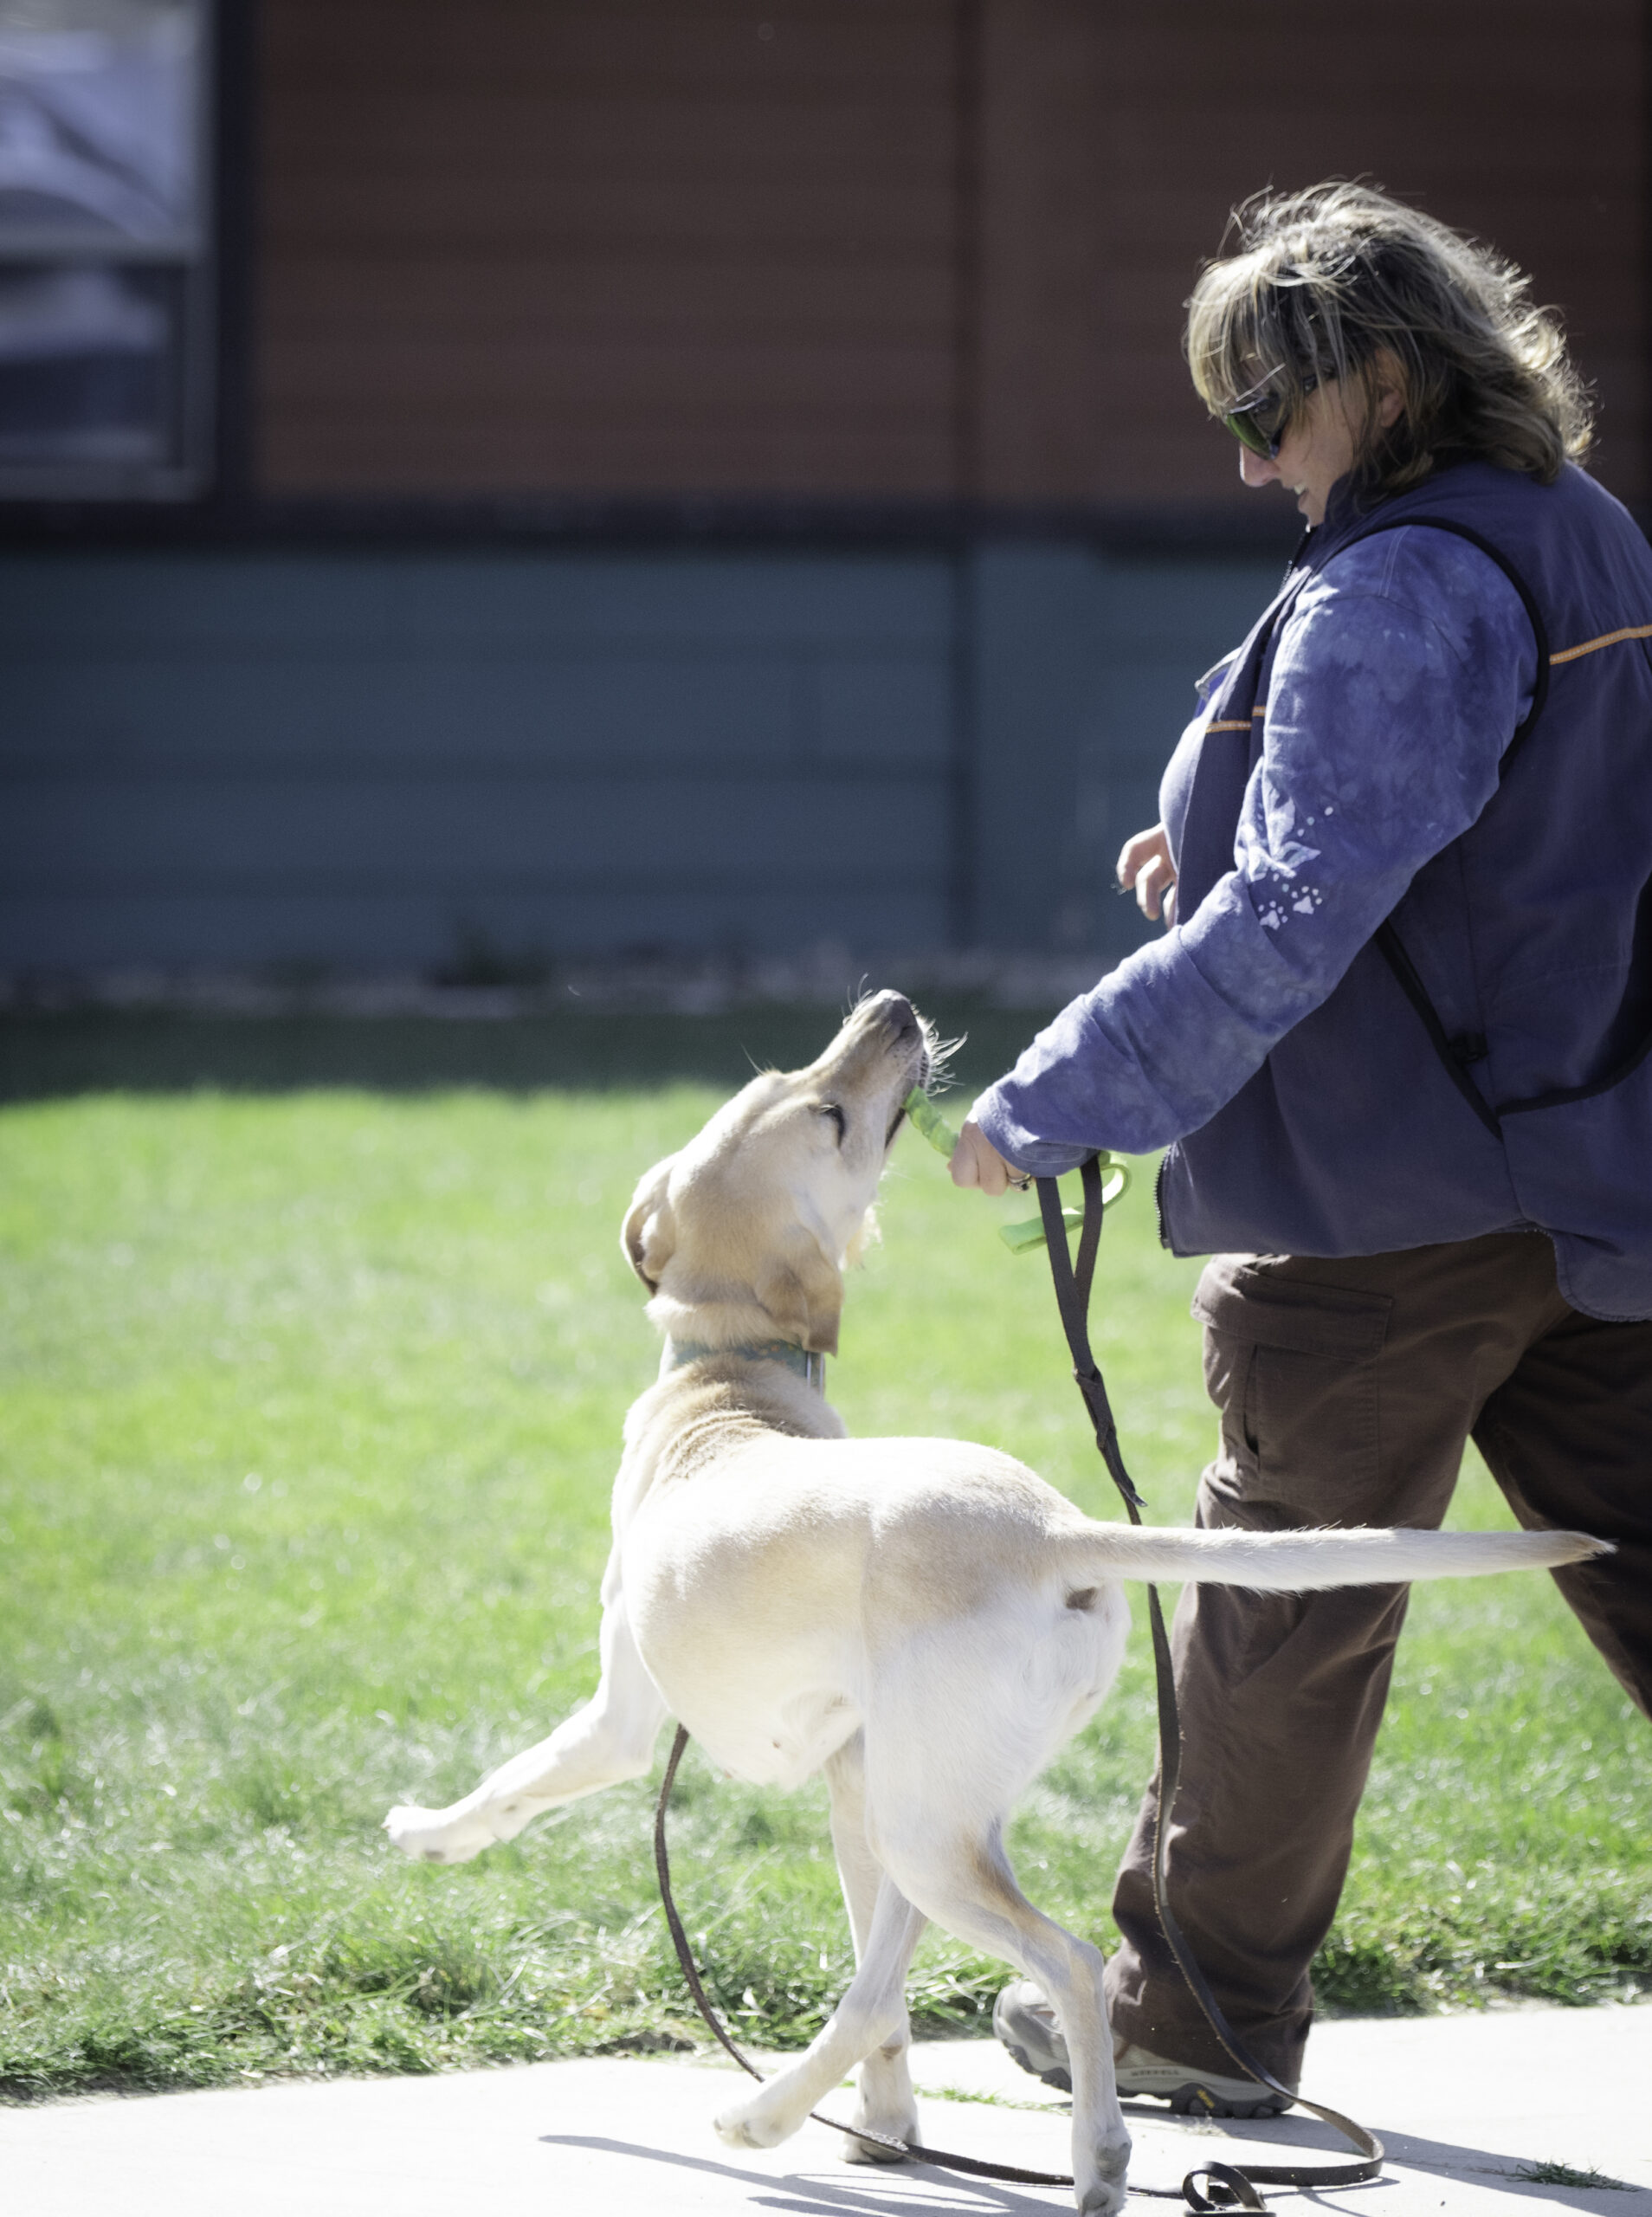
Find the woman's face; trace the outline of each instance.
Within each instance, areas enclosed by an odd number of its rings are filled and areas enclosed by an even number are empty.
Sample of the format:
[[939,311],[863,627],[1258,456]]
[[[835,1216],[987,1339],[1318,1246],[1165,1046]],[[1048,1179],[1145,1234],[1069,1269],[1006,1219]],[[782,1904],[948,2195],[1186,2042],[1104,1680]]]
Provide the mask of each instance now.
[[[1311,527],[1322,523],[1328,498],[1336,482],[1351,470],[1364,424],[1364,400],[1357,383],[1345,388],[1340,381],[1326,378],[1308,395],[1300,417],[1281,441],[1277,456],[1270,459],[1241,446],[1241,475],[1247,486],[1257,487],[1277,482],[1288,485],[1296,494],[1299,511]],[[1378,422],[1386,429],[1397,420],[1404,404],[1398,391],[1384,387],[1378,394],[1377,410]]]

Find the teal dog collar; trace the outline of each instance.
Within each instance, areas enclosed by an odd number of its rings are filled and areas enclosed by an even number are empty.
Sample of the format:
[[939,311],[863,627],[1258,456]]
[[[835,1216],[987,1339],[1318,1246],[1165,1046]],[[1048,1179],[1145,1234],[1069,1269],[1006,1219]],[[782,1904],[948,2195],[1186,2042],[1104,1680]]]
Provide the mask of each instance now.
[[713,1347],[700,1343],[674,1341],[671,1344],[671,1367],[677,1368],[692,1362],[712,1359],[745,1359],[779,1362],[799,1375],[817,1393],[824,1393],[824,1355],[778,1339],[760,1342],[726,1347]]

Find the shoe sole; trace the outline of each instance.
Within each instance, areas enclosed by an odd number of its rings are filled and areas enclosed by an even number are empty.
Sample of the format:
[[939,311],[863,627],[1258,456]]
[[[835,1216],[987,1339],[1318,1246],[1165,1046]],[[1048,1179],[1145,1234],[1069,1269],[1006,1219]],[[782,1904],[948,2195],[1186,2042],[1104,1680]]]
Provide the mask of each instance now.
[[1041,2069],[1037,2062],[1027,2050],[999,2036],[1005,2051],[1018,2066],[1046,2085],[1068,2093],[1072,2091],[1070,2073],[1065,2068],[1052,2065]]
[[[1236,2120],[1268,2118],[1280,2115],[1288,2104],[1279,2097],[1264,2093],[1254,2101],[1220,2094],[1199,2081],[1189,2081],[1173,2088],[1138,2088],[1121,2083],[1118,2090],[1122,2098],[1163,2100],[1172,2114],[1231,2118]],[[1042,2069],[1029,2050],[1003,2039],[1005,2051],[1017,2065],[1046,2085],[1069,2094],[1073,2089],[1069,2071],[1054,2064]]]
[[[1126,2086],[1120,2083],[1120,2097],[1126,2102],[1165,2102],[1173,2117],[1280,2117],[1288,2105],[1275,2095],[1262,2095],[1254,2102],[1245,2102],[1236,2095],[1221,2095],[1195,2078],[1179,2086]],[[1050,2064],[1042,2072],[1026,2048],[1018,2048],[1006,2039],[1003,2052],[1042,2086],[1055,2086],[1062,2094],[1074,2091],[1074,2078],[1058,2064]]]
[[1219,2094],[1202,2082],[1190,2081],[1174,2088],[1133,2088],[1121,2083],[1119,2090],[1123,2098],[1164,2100],[1172,2114],[1242,2119],[1257,2119],[1279,2116],[1287,2104],[1280,2097],[1264,2093],[1254,2100]]

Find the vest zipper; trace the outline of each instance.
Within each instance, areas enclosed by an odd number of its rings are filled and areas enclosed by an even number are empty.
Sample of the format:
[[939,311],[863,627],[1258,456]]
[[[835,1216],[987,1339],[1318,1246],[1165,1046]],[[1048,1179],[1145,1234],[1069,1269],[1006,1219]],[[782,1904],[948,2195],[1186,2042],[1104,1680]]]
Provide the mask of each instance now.
[[1176,1143],[1172,1142],[1165,1151],[1156,1173],[1154,1190],[1154,1202],[1158,1223],[1159,1244],[1167,1252],[1171,1250],[1165,1209],[1165,1185],[1166,1173],[1171,1156],[1176,1153]]

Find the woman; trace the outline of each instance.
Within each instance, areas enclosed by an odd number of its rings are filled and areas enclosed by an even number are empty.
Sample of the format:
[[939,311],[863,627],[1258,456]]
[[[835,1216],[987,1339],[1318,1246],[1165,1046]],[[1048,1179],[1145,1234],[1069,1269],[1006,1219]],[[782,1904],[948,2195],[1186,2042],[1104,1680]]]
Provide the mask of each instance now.
[[[1438,1524],[1472,1435],[1520,1522],[1577,1526],[1615,1539],[1615,1558],[1556,1576],[1593,1641],[1643,1712],[1652,1704],[1652,555],[1627,514],[1576,465],[1591,441],[1587,405],[1554,322],[1527,302],[1524,279],[1487,251],[1371,189],[1335,184],[1241,210],[1238,252],[1205,269],[1191,300],[1187,343],[1195,386],[1240,443],[1244,482],[1290,487],[1309,528],[1281,593],[1241,648],[1212,673],[1161,785],[1162,823],[1125,845],[1120,881],[1170,928],[1068,1007],[975,1107],[952,1164],[955,1181],[995,1194],[1013,1177],[1068,1170],[1094,1149],[1168,1147],[1158,1186],[1162,1237],[1177,1253],[1212,1255],[1195,1295],[1221,1446],[1201,1485],[1202,1523]],[[1185,1750],[1169,1873],[1178,1916],[1230,2021],[1281,2081],[1296,2085],[1313,2009],[1308,1964],[1333,1916],[1407,1596],[1391,1587],[1291,1600],[1187,1587],[1174,1629]],[[1238,2115],[1279,2105],[1236,2074],[1168,1956],[1152,1904],[1150,1793],[1113,1904],[1124,1942],[1107,1974],[1121,2090]],[[1060,2029],[1034,1988],[1001,1996],[1000,2033],[1030,2068],[1062,2078]]]

